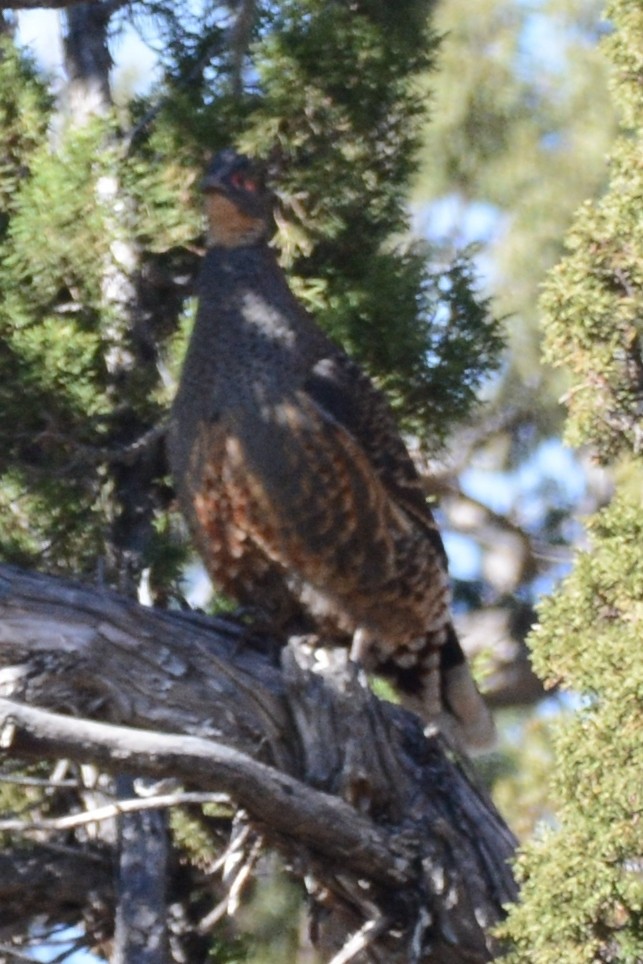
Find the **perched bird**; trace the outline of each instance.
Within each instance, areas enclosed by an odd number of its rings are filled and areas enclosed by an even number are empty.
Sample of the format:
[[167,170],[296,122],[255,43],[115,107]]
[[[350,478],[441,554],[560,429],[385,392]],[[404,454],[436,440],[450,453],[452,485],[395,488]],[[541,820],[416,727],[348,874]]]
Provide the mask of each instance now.
[[200,276],[199,307],[171,417],[168,449],[179,498],[199,551],[216,586],[243,605],[260,610],[283,632],[316,631],[322,639],[350,639],[352,657],[367,669],[390,678],[405,705],[429,721],[454,719],[467,746],[487,745],[493,732],[491,717],[474,684],[451,620],[446,554],[416,468],[402,440],[387,401],[353,360],[324,334],[295,298],[268,242],[272,225],[270,196],[249,159],[228,149],[215,156],[203,180],[210,241]]

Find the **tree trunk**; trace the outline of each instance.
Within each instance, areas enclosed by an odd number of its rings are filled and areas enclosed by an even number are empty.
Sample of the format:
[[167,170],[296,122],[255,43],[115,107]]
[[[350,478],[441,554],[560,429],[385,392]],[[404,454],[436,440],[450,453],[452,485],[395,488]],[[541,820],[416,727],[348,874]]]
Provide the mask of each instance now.
[[509,866],[514,839],[467,767],[438,736],[425,737],[416,717],[376,698],[351,666],[330,667],[299,639],[282,650],[232,620],[150,610],[122,597],[2,566],[0,572],[0,736],[5,751],[20,758],[49,759],[64,757],[110,769],[178,779],[186,789],[224,793],[245,812],[255,844],[258,835],[281,852],[311,893],[313,938],[328,960],[436,964],[474,964],[492,960],[499,950],[489,931],[517,894]]
[[[167,900],[166,893],[168,854],[168,831],[164,811],[148,810],[140,813],[121,815],[119,819],[119,863],[116,888],[118,896],[114,933],[114,951],[111,958],[113,964],[155,964],[168,959],[167,933],[165,925]],[[120,799],[128,799],[135,796],[134,779],[121,773],[116,779],[116,790]]]
[[74,125],[82,125],[95,116],[105,116],[112,104],[109,75],[112,64],[107,42],[107,27],[110,14],[108,8],[103,3],[81,2],[65,10],[66,29],[63,43],[65,66],[67,76],[66,95],[68,109]]
[[[119,818],[120,865],[117,874],[117,904],[113,964],[164,964],[167,960],[166,907],[164,885],[167,872],[167,830],[164,813],[135,813]],[[135,283],[141,255],[133,242],[125,241],[129,209],[116,176],[107,173],[96,186],[103,208],[109,212],[106,225],[113,237],[110,255],[103,266],[102,289],[107,317],[112,318],[109,331],[105,329],[106,361],[115,397],[128,398],[127,388],[138,366],[133,336],[140,313]],[[113,6],[104,3],[80,3],[65,11],[66,27],[64,42],[67,102],[73,125],[80,126],[96,116],[105,116],[111,109],[110,71],[112,62],[108,46],[108,25]],[[136,597],[145,549],[152,535],[153,517],[150,458],[140,458],[132,463],[113,465],[114,490],[108,564],[109,576],[124,592]],[[134,412],[120,404],[120,424],[113,426],[114,443],[128,442],[143,430]],[[131,777],[118,775],[116,792],[134,793]]]

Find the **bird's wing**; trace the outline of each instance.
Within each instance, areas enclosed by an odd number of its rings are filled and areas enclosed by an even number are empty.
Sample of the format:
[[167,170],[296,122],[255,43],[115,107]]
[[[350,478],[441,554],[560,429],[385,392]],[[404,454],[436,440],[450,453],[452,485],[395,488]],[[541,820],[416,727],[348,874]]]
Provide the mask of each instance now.
[[420,477],[401,437],[392,411],[385,397],[372,383],[355,362],[340,352],[317,362],[305,382],[304,389],[325,418],[333,420],[350,433],[367,457],[373,469],[392,500],[424,530],[446,567],[446,556],[440,534],[426,497]]

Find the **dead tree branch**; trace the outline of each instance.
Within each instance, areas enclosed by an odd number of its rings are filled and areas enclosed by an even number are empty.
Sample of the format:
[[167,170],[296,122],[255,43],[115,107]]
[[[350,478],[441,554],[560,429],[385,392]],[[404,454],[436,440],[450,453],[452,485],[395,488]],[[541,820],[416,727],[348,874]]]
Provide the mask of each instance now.
[[498,951],[487,929],[502,917],[503,906],[516,896],[509,865],[514,840],[487,797],[436,737],[426,739],[416,718],[394,706],[378,701],[354,672],[321,667],[314,653],[293,642],[282,652],[267,638],[253,637],[235,621],[147,609],[119,596],[0,566],[0,730],[4,752],[22,759],[64,758],[97,765],[108,771],[124,770],[178,780],[187,792],[226,792],[270,844],[281,850],[323,911],[316,939],[328,959],[453,964],[490,961]]
[[55,759],[66,757],[81,763],[93,763],[105,770],[125,770],[152,777],[173,776],[191,785],[197,773],[199,786],[228,793],[258,822],[265,824],[275,832],[294,839],[332,861],[337,861],[355,874],[366,874],[385,883],[393,884],[410,880],[411,872],[408,859],[394,859],[394,844],[387,834],[377,831],[369,820],[361,817],[354,808],[335,797],[311,789],[299,781],[243,754],[211,740],[179,734],[167,734],[77,719],[26,706],[10,700],[0,699],[0,748],[24,759]]

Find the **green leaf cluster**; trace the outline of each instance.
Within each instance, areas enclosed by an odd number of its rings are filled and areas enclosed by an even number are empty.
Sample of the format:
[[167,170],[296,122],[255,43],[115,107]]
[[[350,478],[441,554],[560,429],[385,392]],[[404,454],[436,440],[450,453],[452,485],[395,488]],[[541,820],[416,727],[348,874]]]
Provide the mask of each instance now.
[[430,247],[408,242],[408,191],[427,107],[417,79],[432,65],[436,40],[430,29],[430,4],[422,0],[404,0],[393,13],[389,4],[376,0],[349,5],[297,0],[274,5],[253,50],[261,96],[250,108],[239,141],[245,150],[268,159],[280,204],[277,243],[298,294],[326,329],[365,365],[390,395],[406,424],[432,448],[441,444],[456,420],[469,414],[474,400],[472,390],[496,365],[501,343],[498,324],[490,316],[488,303],[476,294],[467,255],[448,268],[438,267]]
[[[0,252],[0,282],[3,292],[0,315],[0,500],[6,508],[0,515],[0,552],[5,559],[78,574],[95,571],[110,542],[110,528],[118,514],[117,479],[103,451],[128,443],[159,417],[165,400],[156,365],[138,363],[151,356],[149,341],[160,343],[175,330],[159,310],[157,330],[146,339],[140,321],[138,331],[125,307],[109,297],[105,284],[117,264],[118,244],[138,246],[154,232],[158,246],[148,245],[150,262],[201,230],[196,216],[176,215],[176,195],[186,190],[172,163],[140,180],[139,195],[126,189],[140,171],[113,146],[115,134],[112,119],[97,119],[83,127],[61,130],[56,151],[48,142],[44,117],[38,145],[14,163],[22,168]],[[119,178],[126,186],[116,199],[109,195],[109,182]],[[127,217],[116,217],[114,204],[126,210]],[[173,217],[168,216],[171,195]]]
[[51,152],[47,139],[51,102],[32,67],[3,41],[0,69],[1,120],[10,134],[0,181],[0,190],[9,194],[0,249],[0,285],[4,294],[0,306],[0,499],[5,509],[0,515],[0,544],[4,557],[22,562],[52,554],[62,566],[78,558],[72,533],[77,533],[83,555],[96,553],[97,493],[93,479],[63,470],[72,458],[71,449],[89,439],[86,425],[106,412],[99,326],[100,282],[97,266],[105,249],[100,212],[88,188],[97,136],[94,128],[67,142],[59,154]]
[[548,358],[569,370],[572,384],[568,394],[569,436],[577,442],[591,443],[604,461],[621,459],[614,502],[588,522],[590,548],[578,556],[573,571],[556,594],[540,607],[540,625],[531,637],[535,670],[551,685],[560,685],[580,696],[582,707],[558,729],[555,742],[557,762],[553,785],[559,801],[556,824],[525,849],[518,864],[523,883],[521,904],[513,909],[504,932],[512,941],[509,964],[593,964],[599,962],[634,964],[643,960],[643,783],[640,778],[643,754],[643,467],[641,463],[640,427],[643,356],[640,343],[643,296],[641,214],[643,191],[641,152],[643,124],[643,13],[637,0],[618,0],[607,7],[615,29],[607,47],[615,68],[614,96],[623,109],[624,127],[613,157],[609,191],[596,203],[583,206],[568,240],[569,254],[551,274],[544,297]]
[[8,37],[0,37],[0,129],[3,135],[0,156],[0,230],[2,235],[6,229],[17,191],[26,174],[29,157],[41,144],[45,136],[51,113],[53,101],[46,84],[39,76],[33,62],[28,58],[19,54]]
[[549,276],[543,301],[545,312],[545,357],[553,366],[565,366],[572,378],[567,398],[569,413],[567,437],[571,444],[591,443],[604,461],[642,451],[641,418],[643,399],[643,363],[641,359],[643,324],[641,305],[643,298],[643,220],[640,213],[643,200],[643,133],[643,128],[625,133],[616,146],[611,163],[611,189],[598,203],[584,205],[568,238],[569,254]]
[[2,515],[2,546],[5,557],[22,559],[25,554],[36,551],[43,561],[50,553],[62,564],[79,560],[72,547],[76,533],[79,553],[95,554],[98,542],[95,526],[100,525],[99,482],[95,472],[80,474],[73,470],[79,447],[97,442],[98,426],[110,410],[101,321],[101,263],[108,256],[104,220],[94,194],[97,148],[103,134],[94,126],[66,139],[64,147],[55,155],[44,140],[31,155],[29,167],[14,198],[5,241],[0,252],[0,283],[5,294],[0,309],[0,429],[3,490],[14,511]]
[[640,501],[618,500],[591,522],[592,550],[582,554],[561,590],[541,608],[541,623],[532,638],[535,668],[543,677],[584,694],[584,705],[557,731],[554,791],[559,802],[556,825],[524,849],[517,868],[523,879],[521,904],[512,911],[508,931],[516,945],[507,961],[535,964],[590,964],[601,961],[637,964],[643,951],[643,876],[641,872],[643,793],[640,771],[643,748],[643,665],[640,642],[643,631],[643,520]]

